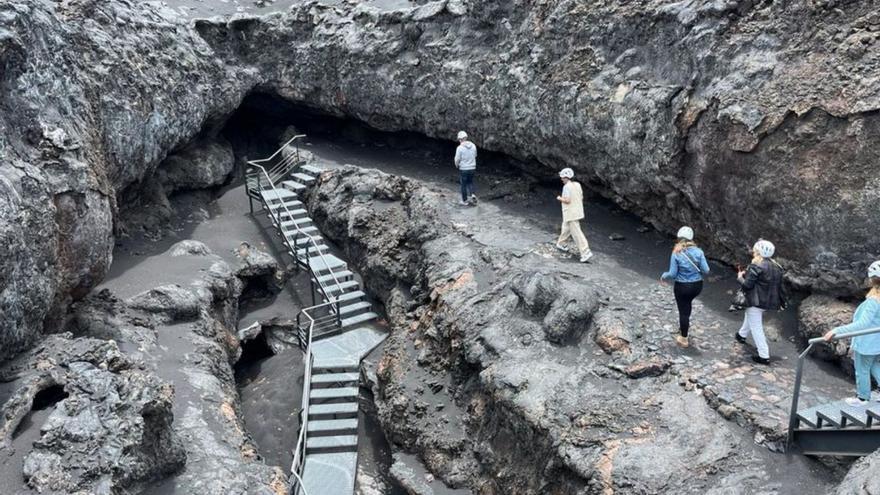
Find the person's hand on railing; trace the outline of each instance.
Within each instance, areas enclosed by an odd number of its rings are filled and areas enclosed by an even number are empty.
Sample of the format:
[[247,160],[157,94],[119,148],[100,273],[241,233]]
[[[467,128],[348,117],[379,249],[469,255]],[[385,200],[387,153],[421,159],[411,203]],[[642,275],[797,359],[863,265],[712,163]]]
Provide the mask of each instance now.
[[823,340],[827,342],[831,342],[835,337],[835,335],[833,331],[828,331],[827,333],[823,335]]

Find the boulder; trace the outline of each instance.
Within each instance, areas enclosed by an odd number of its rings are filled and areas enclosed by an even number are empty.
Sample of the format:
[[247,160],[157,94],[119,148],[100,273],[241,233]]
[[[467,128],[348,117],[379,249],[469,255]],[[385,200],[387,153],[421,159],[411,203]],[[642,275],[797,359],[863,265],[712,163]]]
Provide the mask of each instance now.
[[[813,295],[808,297],[800,304],[798,312],[798,333],[802,338],[807,340],[819,337],[836,327],[850,323],[856,308],[855,304],[847,303],[828,296],[818,295]],[[843,339],[830,343],[822,343],[815,345],[812,355],[821,359],[838,363],[852,374],[853,370],[850,347],[851,339]]]

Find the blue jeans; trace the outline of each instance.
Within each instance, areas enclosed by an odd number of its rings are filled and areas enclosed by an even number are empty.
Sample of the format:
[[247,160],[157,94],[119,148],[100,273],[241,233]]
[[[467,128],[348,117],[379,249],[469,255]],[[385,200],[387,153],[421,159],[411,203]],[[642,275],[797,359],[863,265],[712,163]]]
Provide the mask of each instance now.
[[464,202],[468,201],[468,198],[475,193],[474,180],[475,170],[460,170],[460,180],[462,201]]
[[853,357],[855,369],[855,377],[857,393],[858,397],[864,400],[870,400],[871,395],[871,375],[880,385],[880,355],[867,355],[854,352]]

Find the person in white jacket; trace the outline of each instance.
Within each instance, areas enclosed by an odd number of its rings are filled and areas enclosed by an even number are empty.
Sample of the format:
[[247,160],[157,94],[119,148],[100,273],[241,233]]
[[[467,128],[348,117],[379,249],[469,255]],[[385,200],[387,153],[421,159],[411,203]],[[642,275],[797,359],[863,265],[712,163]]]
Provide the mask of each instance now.
[[461,204],[464,206],[477,202],[477,198],[475,194],[474,179],[476,165],[477,147],[469,140],[466,131],[460,131],[457,136],[460,145],[457,147],[454,162],[460,174],[461,198]]
[[580,227],[580,220],[585,218],[583,203],[583,193],[581,185],[573,180],[575,174],[571,168],[566,168],[559,172],[560,178],[564,185],[562,194],[556,198],[561,203],[563,219],[560,235],[555,246],[562,251],[569,250],[563,245],[570,237],[574,239],[580,254],[580,262],[588,262],[593,256],[587,240]]

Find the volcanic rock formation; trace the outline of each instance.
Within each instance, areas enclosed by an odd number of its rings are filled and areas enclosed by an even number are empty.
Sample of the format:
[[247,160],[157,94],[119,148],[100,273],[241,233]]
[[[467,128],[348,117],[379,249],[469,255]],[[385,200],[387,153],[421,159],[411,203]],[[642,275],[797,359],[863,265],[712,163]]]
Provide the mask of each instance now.
[[[863,266],[880,253],[875,235],[878,219],[871,207],[878,195],[872,150],[878,146],[878,14],[867,2],[821,2],[691,1],[633,6],[626,2],[441,0],[398,9],[358,2],[303,2],[280,14],[190,21],[152,2],[8,2],[0,6],[0,234],[5,251],[0,263],[0,308],[4,317],[0,355],[8,356],[27,347],[42,329],[53,330],[68,303],[84,296],[107,272],[120,202],[135,201],[161,161],[203,134],[209,136],[249,91],[262,91],[333,114],[357,118],[382,129],[405,129],[445,138],[466,127],[480,146],[536,161],[546,174],[568,165],[600,191],[670,232],[681,223],[692,224],[715,256],[738,261],[757,236],[772,238],[790,267],[790,279],[799,285],[837,292],[851,292]],[[180,178],[175,165],[162,173],[163,180]]]

